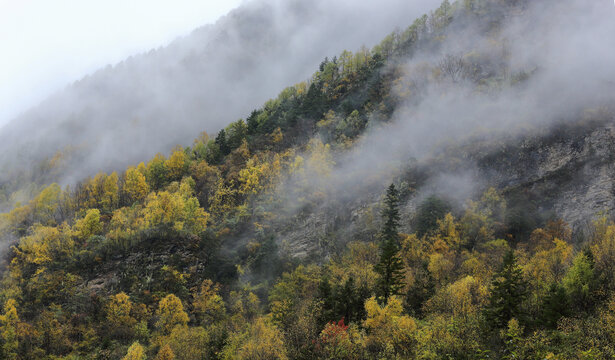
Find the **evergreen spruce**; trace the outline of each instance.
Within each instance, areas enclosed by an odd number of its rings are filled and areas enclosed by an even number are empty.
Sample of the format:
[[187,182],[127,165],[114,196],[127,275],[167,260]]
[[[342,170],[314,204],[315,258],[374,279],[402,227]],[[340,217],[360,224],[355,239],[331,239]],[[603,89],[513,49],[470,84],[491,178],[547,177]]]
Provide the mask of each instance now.
[[218,134],[215,140],[215,142],[219,147],[220,151],[222,155],[228,155],[230,152],[230,148],[227,142],[226,133],[224,129],[222,129]]
[[550,288],[543,302],[541,318],[542,325],[551,329],[555,329],[560,318],[567,315],[569,306],[568,297],[565,288],[555,283],[550,286]]
[[399,202],[399,196],[397,190],[392,183],[388,188],[385,203],[385,207],[382,214],[384,220],[384,224],[381,233],[380,259],[375,269],[380,276],[377,286],[378,297],[381,303],[386,303],[391,295],[398,295],[403,287],[403,264],[398,253],[398,230],[400,217],[398,208]]
[[494,276],[489,303],[485,310],[485,317],[491,327],[498,328],[502,328],[506,327],[510,319],[515,318],[520,321],[524,318],[521,306],[527,297],[527,284],[523,277],[522,271],[516,260],[512,250],[504,256],[503,263],[499,272]]

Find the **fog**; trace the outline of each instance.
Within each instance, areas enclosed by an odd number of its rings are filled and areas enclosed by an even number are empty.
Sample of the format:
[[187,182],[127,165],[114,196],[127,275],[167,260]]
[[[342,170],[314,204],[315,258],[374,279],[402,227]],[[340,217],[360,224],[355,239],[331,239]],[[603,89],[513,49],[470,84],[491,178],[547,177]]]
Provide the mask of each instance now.
[[325,56],[332,57],[344,49],[354,50],[363,45],[371,46],[396,27],[409,25],[413,19],[437,5],[437,0],[414,2],[399,0],[387,0],[375,2],[282,0],[262,0],[248,2],[219,20],[215,25],[201,28],[163,48],[154,49],[98,71],[69,86],[19,117],[0,130],[0,163],[4,169],[2,181],[22,174],[27,179],[28,173],[39,167],[39,162],[61,152],[60,167],[41,180],[47,182],[73,183],[97,171],[122,170],[125,166],[146,160],[158,152],[167,152],[175,145],[188,145],[203,130],[213,133],[232,121],[244,116],[287,86],[308,79]]
[[[432,166],[431,176],[417,192],[418,199],[433,193],[443,195],[460,204],[490,186],[472,158],[472,146],[489,145],[495,148],[503,144],[516,142],[523,138],[547,134],[553,126],[582,120],[584,110],[607,106],[612,110],[615,96],[615,7],[608,1],[566,0],[562,1],[534,1],[507,17],[499,31],[486,31],[484,23],[465,23],[459,17],[450,25],[444,41],[435,50],[421,51],[399,65],[406,71],[397,94],[406,99],[395,111],[391,120],[385,123],[370,120],[371,127],[350,151],[342,150],[334,154],[336,165],[330,177],[325,179],[315,176],[311,181],[315,187],[336,195],[322,207],[339,200],[368,199],[375,189],[382,194],[390,182],[399,181],[412,166]],[[470,75],[456,79],[441,73],[439,65],[450,55],[462,59],[471,69],[478,58],[482,66],[479,72],[493,72],[495,80],[491,83],[473,80]],[[437,169],[442,159],[450,168]],[[515,80],[520,74],[528,74],[527,79]],[[287,201],[289,205],[297,202],[294,197]]]
[[0,57],[0,126],[66,85],[107,64],[116,64],[132,54],[148,50],[153,47],[168,44],[178,36],[187,34],[197,27],[215,22],[219,18],[240,4],[240,0],[213,1],[179,0],[171,2],[162,0],[119,0],[95,1],[67,0],[28,0],[24,1],[0,1],[0,42],[4,56]]

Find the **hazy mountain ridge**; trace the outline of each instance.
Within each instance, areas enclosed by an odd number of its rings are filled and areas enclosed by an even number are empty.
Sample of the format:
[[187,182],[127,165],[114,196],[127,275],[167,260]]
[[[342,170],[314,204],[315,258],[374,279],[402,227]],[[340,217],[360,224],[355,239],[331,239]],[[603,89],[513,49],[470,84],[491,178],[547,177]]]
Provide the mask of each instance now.
[[[391,0],[377,6],[384,13],[374,18],[371,13],[377,5],[361,5],[348,12],[344,1],[334,3],[294,1],[290,2],[266,1],[249,2],[222,19],[215,25],[199,29],[165,47],[132,57],[114,66],[103,69],[77,82],[13,121],[0,131],[0,139],[3,168],[2,182],[11,182],[19,173],[22,181],[33,181],[39,184],[53,182],[72,183],[101,170],[116,170],[149,158],[158,152],[167,152],[176,144],[187,144],[201,131],[214,132],[238,118],[246,116],[250,110],[274,95],[284,86],[307,79],[316,65],[325,57],[338,53],[345,47],[353,48],[378,41],[395,23],[402,24],[432,7],[436,1],[413,5],[397,0]],[[64,165],[42,173],[32,170],[57,154],[62,154]],[[371,30],[361,28],[366,18],[370,18]]]
[[[192,359],[412,359],[609,358],[615,355],[615,275],[615,222],[599,212],[615,207],[613,107],[608,81],[615,73],[603,65],[615,56],[602,37],[614,26],[601,3],[586,7],[582,1],[463,0],[451,4],[448,0],[407,28],[388,35],[375,47],[324,59],[310,79],[287,88],[243,119],[229,124],[214,137],[200,136],[188,147],[180,147],[120,173],[100,173],[64,190],[52,183],[31,201],[0,217],[0,234],[12,243],[0,293],[5,306],[0,321],[0,349],[6,357],[52,357]],[[579,57],[569,51],[581,49],[589,56]]]

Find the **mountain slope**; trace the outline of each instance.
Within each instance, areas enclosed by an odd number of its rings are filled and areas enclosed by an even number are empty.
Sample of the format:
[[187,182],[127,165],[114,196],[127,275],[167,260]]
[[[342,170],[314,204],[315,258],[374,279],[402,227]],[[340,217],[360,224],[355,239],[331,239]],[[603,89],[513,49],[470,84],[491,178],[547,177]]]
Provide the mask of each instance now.
[[[220,20],[217,24],[201,28],[167,46],[136,56],[87,76],[16,119],[0,131],[0,163],[3,169],[0,180],[6,187],[7,197],[19,186],[14,183],[34,182],[38,185],[52,182],[73,183],[100,170],[110,171],[122,169],[131,164],[146,160],[158,152],[168,152],[176,144],[187,144],[201,131],[215,132],[273,96],[286,85],[305,79],[325,56],[339,52],[345,47],[355,48],[378,41],[396,24],[403,24],[435,5],[436,1],[424,1],[419,5],[397,0],[348,7],[346,1],[328,2],[298,1],[261,1],[249,2]],[[370,29],[362,26],[369,17]],[[376,7],[381,15],[372,16]]]
[[[597,212],[613,208],[612,87],[613,70],[600,66],[614,58],[613,49],[604,46],[615,33],[604,6],[573,1],[474,0],[452,3],[448,1],[404,30],[391,33],[376,47],[325,59],[309,80],[287,88],[243,119],[229,124],[214,137],[199,136],[190,147],[180,147],[120,173],[101,173],[65,190],[51,184],[29,203],[1,216],[2,235],[16,244],[9,250],[0,295],[5,305],[0,323],[2,351],[6,357],[50,357],[121,358],[125,355],[155,358],[273,359],[554,358],[611,358],[615,353],[612,325],[615,321],[614,222]],[[571,56],[571,47],[584,50],[587,57]]]

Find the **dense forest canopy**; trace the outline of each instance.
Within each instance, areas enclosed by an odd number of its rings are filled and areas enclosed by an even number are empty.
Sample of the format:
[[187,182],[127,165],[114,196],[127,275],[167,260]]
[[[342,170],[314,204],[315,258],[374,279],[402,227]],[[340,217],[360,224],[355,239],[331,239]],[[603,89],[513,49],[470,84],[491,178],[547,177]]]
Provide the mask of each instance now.
[[[308,80],[284,89],[278,96],[214,133],[195,134],[195,140],[118,172],[102,172],[69,185],[39,184],[31,198],[0,215],[0,231],[5,244],[0,295],[0,348],[4,359],[611,359],[615,354],[615,221],[586,202],[570,201],[570,189],[586,188],[602,196],[582,174],[610,163],[606,141],[614,119],[612,94],[615,69],[604,67],[615,55],[606,44],[615,33],[603,6],[571,0],[444,0],[437,8],[384,38],[378,45],[325,58]],[[578,152],[551,159],[571,147]],[[575,56],[571,49],[584,52],[587,56]]]

